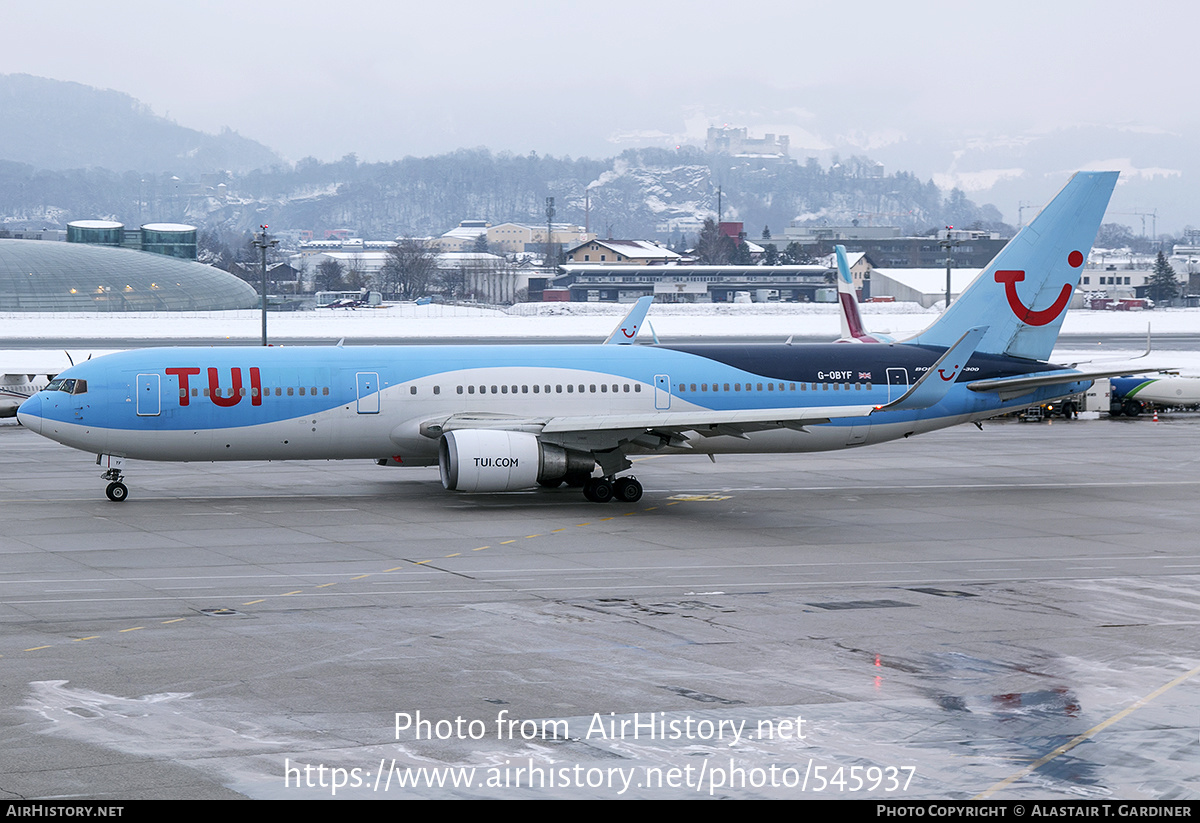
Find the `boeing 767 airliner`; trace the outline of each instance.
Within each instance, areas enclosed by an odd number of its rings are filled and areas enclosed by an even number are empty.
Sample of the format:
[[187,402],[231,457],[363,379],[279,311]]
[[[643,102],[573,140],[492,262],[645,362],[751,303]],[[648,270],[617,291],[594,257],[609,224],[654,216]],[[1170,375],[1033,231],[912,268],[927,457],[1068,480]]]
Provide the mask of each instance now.
[[926,330],[904,342],[865,342],[859,345],[644,345],[634,342],[650,301],[646,298],[603,345],[167,348],[124,352],[72,366],[19,408],[20,422],[47,437],[98,456],[110,500],[126,499],[125,459],[188,461],[370,458],[391,466],[438,466],[446,489],[483,492],[577,483],[592,502],[639,500],[643,486],[626,474],[636,453],[755,453],[804,452],[862,446],[985,419],[1030,404],[1083,391],[1094,377],[1126,372],[1084,372],[1046,363],[1117,179],[1116,172],[1078,172],[1030,224],[1022,229],[950,308]]

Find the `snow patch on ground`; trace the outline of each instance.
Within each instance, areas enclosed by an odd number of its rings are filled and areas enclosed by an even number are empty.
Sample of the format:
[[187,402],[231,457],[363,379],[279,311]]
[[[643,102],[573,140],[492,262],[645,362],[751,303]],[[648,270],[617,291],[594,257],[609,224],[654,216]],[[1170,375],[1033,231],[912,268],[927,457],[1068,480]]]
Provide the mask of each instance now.
[[[581,341],[604,338],[631,307],[625,304],[576,303],[521,304],[509,310],[468,306],[402,304],[381,309],[339,310],[269,314],[268,323],[270,340],[327,337],[332,343],[340,338],[375,337],[415,343],[426,337],[447,338],[510,337],[514,340],[577,336]],[[256,310],[216,312],[68,313],[0,313],[4,337],[29,339],[142,338],[259,339],[261,316]],[[651,309],[648,321],[660,338],[679,336],[815,336],[833,339],[839,335],[840,324],[836,304],[655,304]],[[1200,308],[1129,312],[1073,310],[1065,316],[1064,334],[1145,334],[1148,324],[1155,334],[1196,333],[1200,328]],[[883,303],[860,305],[868,329],[903,336],[924,330],[938,315],[915,304]]]

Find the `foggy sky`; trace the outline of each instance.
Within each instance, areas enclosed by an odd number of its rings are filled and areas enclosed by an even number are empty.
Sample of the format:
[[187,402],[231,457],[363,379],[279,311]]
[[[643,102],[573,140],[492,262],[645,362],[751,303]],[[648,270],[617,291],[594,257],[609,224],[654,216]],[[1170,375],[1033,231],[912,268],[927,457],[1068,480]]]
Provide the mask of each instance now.
[[632,146],[702,145],[706,128],[724,124],[791,136],[792,157],[861,154],[997,203],[1011,221],[1025,199],[1048,198],[1076,168],[1118,168],[1123,174],[1112,212],[1158,208],[1165,225],[1199,222],[1200,109],[1189,102],[1195,60],[1192,47],[1200,11],[1187,1],[1017,0],[994,4],[934,2],[778,3],[699,0],[688,4],[619,0],[590,4],[551,2],[404,4],[357,0],[335,3],[213,0],[182,7],[142,0],[89,3],[70,1],[52,6],[5,4],[0,73],[25,73],[122,91],[182,125],[215,134],[225,126],[268,145],[292,161],[308,156],[331,161],[353,152],[363,161],[384,161],[483,146],[492,150],[606,158]]
[[178,7],[153,1],[5,6],[6,47],[0,54],[0,73],[27,73],[127,92],[183,125],[214,133],[226,125],[295,159],[311,155],[327,161],[355,151],[363,160],[388,160],[483,145],[495,150],[601,156],[631,145],[702,141],[705,127],[722,123],[791,134],[796,154],[850,140],[865,147],[949,131],[996,138],[1101,119],[1139,129],[1178,131],[1195,121],[1194,107],[1182,105],[1195,67],[1189,44],[1200,14],[1187,3],[1072,2],[807,4],[702,2],[675,4],[621,0],[592,4],[554,2],[402,4],[353,0],[338,3],[213,1]]

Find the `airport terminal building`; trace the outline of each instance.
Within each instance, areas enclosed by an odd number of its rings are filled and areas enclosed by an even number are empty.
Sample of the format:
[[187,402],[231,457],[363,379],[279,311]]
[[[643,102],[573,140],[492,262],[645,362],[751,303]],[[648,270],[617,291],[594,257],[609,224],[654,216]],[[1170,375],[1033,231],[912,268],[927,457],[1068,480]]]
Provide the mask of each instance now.
[[255,308],[259,303],[258,293],[251,286],[220,269],[183,259],[127,249],[85,243],[0,239],[0,311],[85,311],[108,312],[194,310],[221,310]]

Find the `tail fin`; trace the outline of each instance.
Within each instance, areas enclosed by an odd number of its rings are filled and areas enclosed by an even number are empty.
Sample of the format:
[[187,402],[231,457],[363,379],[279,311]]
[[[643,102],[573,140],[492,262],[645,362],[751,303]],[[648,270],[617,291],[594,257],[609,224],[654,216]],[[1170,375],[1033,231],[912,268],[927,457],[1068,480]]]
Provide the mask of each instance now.
[[937,321],[906,343],[950,347],[971,327],[989,326],[977,351],[1041,360],[1050,356],[1067,308],[1116,183],[1118,172],[1077,172],[1028,226],[1024,226]]
[[858,297],[853,282],[844,245],[835,245],[835,252],[838,275],[837,279],[841,336],[837,342],[886,343],[894,342],[893,337],[867,332],[858,308]]
[[847,259],[845,247],[841,245],[835,245],[835,252],[838,273],[837,280],[838,297],[840,309],[841,329],[841,336],[842,340],[861,339],[867,336],[857,305],[858,301]]

